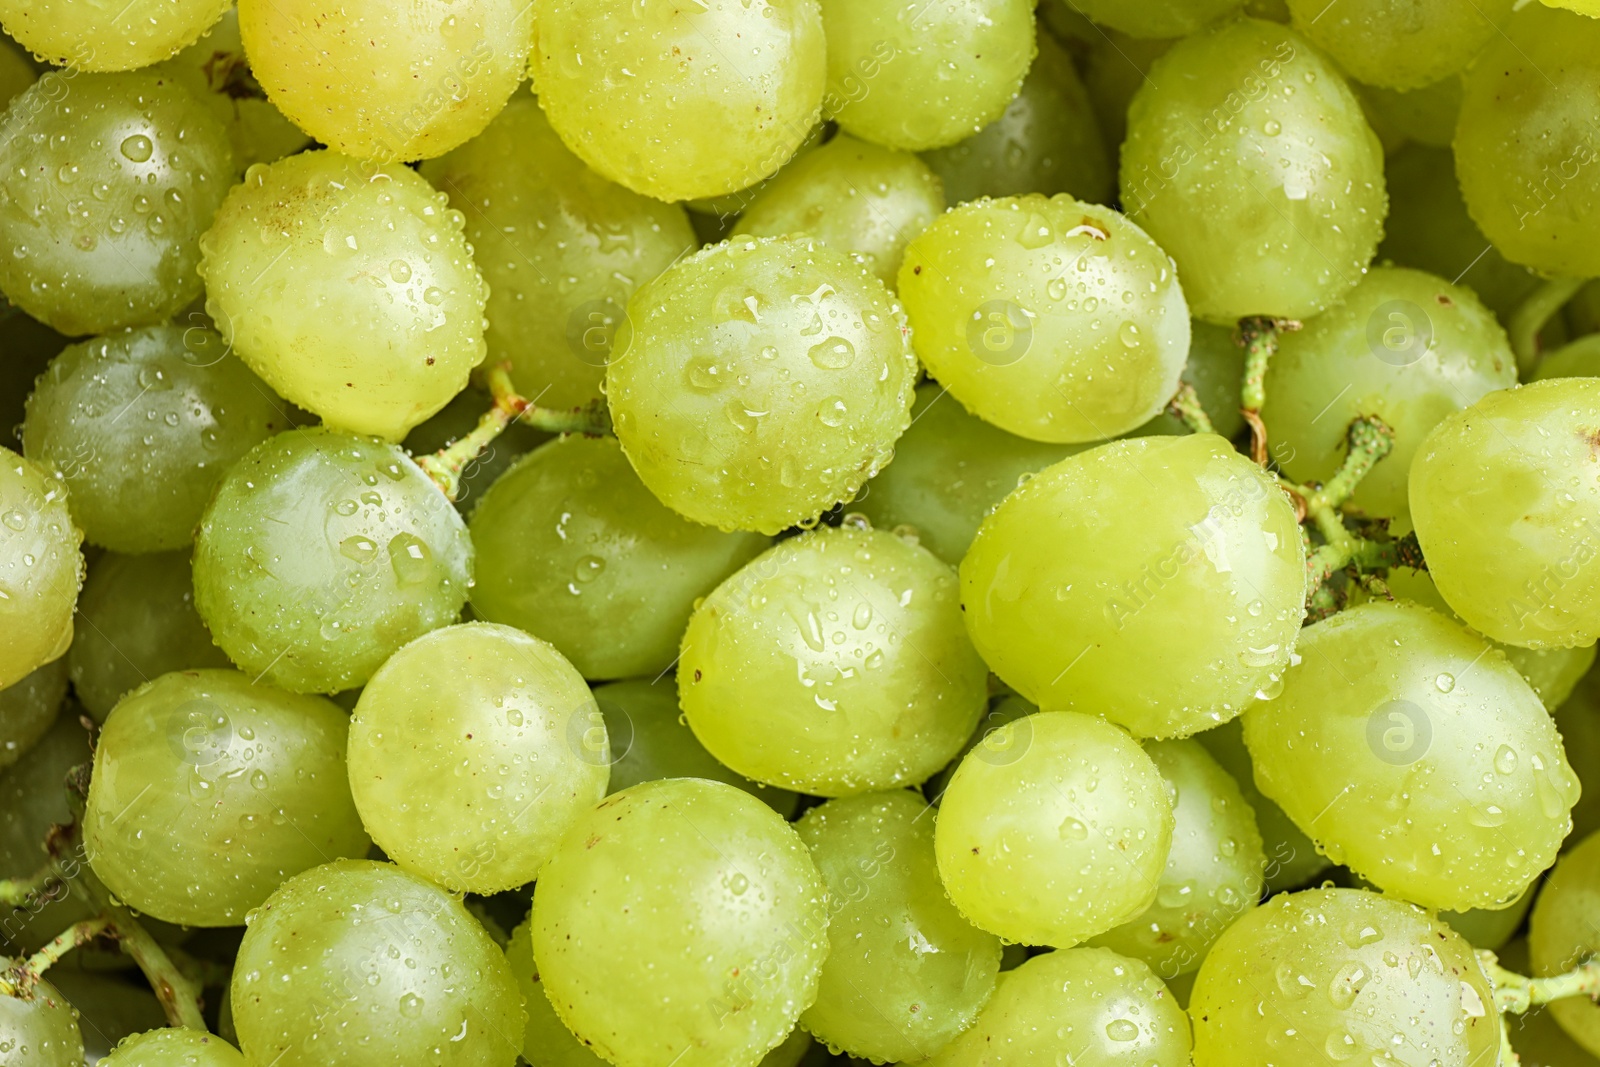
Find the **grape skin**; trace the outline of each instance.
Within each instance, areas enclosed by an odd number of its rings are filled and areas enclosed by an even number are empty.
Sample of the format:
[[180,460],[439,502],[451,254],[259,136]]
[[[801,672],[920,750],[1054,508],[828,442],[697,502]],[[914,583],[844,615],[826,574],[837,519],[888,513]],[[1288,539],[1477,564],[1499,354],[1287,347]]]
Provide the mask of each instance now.
[[[1562,974],[1600,953],[1600,935],[1595,928],[1595,915],[1600,912],[1600,834],[1589,834],[1561,859],[1541,890],[1530,921],[1529,948],[1534,975],[1546,976]],[[1600,1006],[1579,996],[1552,1001],[1548,1009],[1562,1029],[1591,1055],[1600,1056]]]
[[66,658],[62,657],[43,665],[17,682],[0,690],[0,771],[15,763],[51,729],[66,695],[68,679]]
[[245,1067],[245,1058],[228,1043],[213,1035],[180,1028],[165,1028],[134,1035],[121,1042],[108,1056],[100,1060],[100,1067]]
[[[71,1005],[48,981],[40,980],[30,1001],[9,995],[0,995],[0,1049],[6,1052],[6,1067],[78,1067],[85,1062],[82,1036]],[[8,969],[16,961],[0,955],[0,970]]]
[[1554,721],[1563,738],[1569,761],[1580,781],[1582,792],[1572,812],[1573,828],[1563,845],[1567,849],[1600,829],[1600,751],[1600,672],[1592,670],[1575,688],[1569,700],[1554,710]]
[[0,650],[0,688],[9,687],[66,652],[73,638],[73,617],[83,575],[82,536],[70,518],[65,490],[59,481],[16,453],[0,446],[0,594],[0,631],[8,635]]
[[1499,32],[1499,26],[1511,12],[1512,0],[1422,0],[1408,5],[1402,13],[1384,0],[1347,0],[1331,13],[1323,0],[1288,0],[1294,28],[1330,54],[1351,78],[1376,86],[1415,91],[1463,69]]
[[3,0],[0,4],[0,20],[6,32],[44,62],[85,71],[126,71],[152,64],[169,57],[197,39],[218,21],[230,5],[229,0],[132,0],[128,3],[102,4],[89,0]]

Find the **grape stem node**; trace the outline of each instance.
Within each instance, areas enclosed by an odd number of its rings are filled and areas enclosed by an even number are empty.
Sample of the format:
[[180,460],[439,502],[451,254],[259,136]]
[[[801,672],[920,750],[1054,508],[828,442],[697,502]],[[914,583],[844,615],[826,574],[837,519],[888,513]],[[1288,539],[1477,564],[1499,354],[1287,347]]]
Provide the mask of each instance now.
[[1214,426],[1193,386],[1187,382],[1180,382],[1176,392],[1166,407],[1166,412],[1179,420],[1194,433],[1215,434]]
[[1578,996],[1600,998],[1600,959],[1591,959],[1564,974],[1540,978],[1531,978],[1503,969],[1492,951],[1479,951],[1479,958],[1494,987],[1496,1007],[1503,1013],[1521,1014],[1532,1008],[1555,1000]]
[[1539,355],[1539,334],[1547,323],[1577,292],[1586,283],[1586,279],[1558,277],[1546,280],[1527,297],[1512,314],[1507,331],[1521,374],[1525,378],[1537,363]]
[[1351,534],[1339,511],[1372,468],[1392,451],[1395,432],[1382,420],[1374,416],[1360,416],[1349,425],[1347,457],[1325,485],[1299,485],[1283,481],[1284,488],[1303,503],[1303,509],[1324,542],[1308,553],[1308,616],[1314,620],[1327,617],[1340,609],[1342,598],[1325,584],[1332,575],[1349,566],[1362,573],[1402,564],[1400,542],[1375,541]]
[[1301,329],[1298,321],[1257,316],[1240,319],[1236,333],[1236,340],[1245,350],[1246,355],[1241,397],[1241,413],[1251,430],[1251,457],[1259,465],[1266,468],[1268,461],[1267,432],[1260,413],[1265,404],[1264,383],[1270,361],[1276,351],[1279,333]]
[[78,922],[64,931],[27,959],[18,961],[0,977],[0,993],[28,999],[47,968],[60,961],[69,952],[109,932],[113,921],[108,915],[100,916]]

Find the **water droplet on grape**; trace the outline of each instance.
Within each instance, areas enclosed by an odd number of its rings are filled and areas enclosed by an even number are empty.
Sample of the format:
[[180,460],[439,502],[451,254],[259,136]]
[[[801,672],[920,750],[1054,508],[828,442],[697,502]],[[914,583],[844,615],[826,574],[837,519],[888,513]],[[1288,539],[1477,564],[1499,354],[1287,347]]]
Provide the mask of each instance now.
[[121,154],[130,161],[137,163],[147,162],[153,154],[153,143],[149,137],[142,134],[133,134],[124,139],[119,146]]

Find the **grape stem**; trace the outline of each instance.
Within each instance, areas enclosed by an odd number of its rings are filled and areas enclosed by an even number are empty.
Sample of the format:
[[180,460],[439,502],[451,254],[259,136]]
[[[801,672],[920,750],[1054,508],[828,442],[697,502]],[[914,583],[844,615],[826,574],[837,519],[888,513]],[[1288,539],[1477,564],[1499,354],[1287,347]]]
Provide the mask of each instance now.
[[1194,433],[1215,433],[1214,425],[1206,412],[1198,395],[1190,383],[1180,382],[1177,391],[1166,407],[1167,413],[1178,419]]
[[1246,355],[1241,397],[1241,413],[1251,430],[1251,457],[1259,465],[1264,467],[1268,464],[1267,433],[1261,414],[1265,402],[1264,383],[1270,361],[1276,351],[1279,333],[1301,329],[1298,321],[1257,316],[1240,319],[1235,340],[1245,348]]
[[15,908],[26,907],[35,897],[42,897],[53,891],[59,882],[51,865],[47,864],[29,877],[17,879],[0,879],[0,906],[9,906]]
[[16,997],[29,998],[45,971],[72,950],[86,944],[110,930],[112,922],[108,915],[80,921],[57,936],[26,960],[19,960],[0,977],[0,993]]
[[1350,565],[1362,572],[1384,569],[1404,562],[1400,543],[1376,541],[1351,534],[1339,511],[1372,468],[1393,450],[1394,432],[1384,421],[1374,416],[1361,416],[1351,422],[1348,431],[1347,455],[1331,479],[1324,485],[1298,485],[1284,481],[1285,488],[1303,502],[1305,514],[1314,524],[1324,543],[1310,550],[1307,560],[1308,587],[1307,614],[1313,620],[1327,617],[1340,609],[1340,597],[1325,584],[1331,576]]
[[1586,279],[1558,277],[1546,280],[1527,297],[1511,316],[1508,331],[1510,343],[1517,359],[1519,369],[1524,376],[1532,370],[1539,357],[1539,334],[1548,322],[1574,295],[1586,283]]
[[1600,998],[1600,959],[1590,959],[1565,974],[1541,978],[1530,978],[1501,968],[1494,952],[1480,951],[1478,955],[1485,971],[1494,986],[1496,1007],[1503,1013],[1521,1014],[1532,1008],[1555,1000],[1578,996]]

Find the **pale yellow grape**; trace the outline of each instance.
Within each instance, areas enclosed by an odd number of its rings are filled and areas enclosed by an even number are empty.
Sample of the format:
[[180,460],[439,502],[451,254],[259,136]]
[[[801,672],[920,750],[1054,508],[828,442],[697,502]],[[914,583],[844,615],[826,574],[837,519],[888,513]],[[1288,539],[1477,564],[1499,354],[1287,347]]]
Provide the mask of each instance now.
[[745,188],[720,196],[687,200],[682,204],[694,216],[698,216],[702,226],[712,223],[726,229],[732,219],[740,214],[755,198],[768,183],[786,168],[820,146],[829,135],[837,135],[837,130],[828,121],[819,121],[792,155],[771,175]]
[[895,0],[820,0],[827,39],[827,89],[822,110],[849,134],[892,148],[919,151],[951,145],[975,133],[999,117],[1016,94],[1036,51],[1033,5],[1029,0],[935,0],[926,4],[908,4]]
[[963,616],[981,656],[1004,681],[1046,710],[1072,710],[1104,716],[1142,737],[1184,737],[1237,716],[1256,693],[1282,677],[1299,635],[1305,592],[1305,550],[1290,499],[1255,465],[1213,434],[1121,440],[1080,453],[1042,471],[1017,489],[985,520],[961,565]]
[[109,1056],[99,1059],[100,1067],[245,1067],[246,1061],[236,1049],[221,1038],[201,1031],[177,1028],[164,1028],[134,1035],[119,1043]]
[[858,255],[882,283],[893,288],[906,245],[946,208],[940,181],[927,165],[913,155],[880,147],[843,134],[787,166],[765,185],[743,213],[732,234],[771,237],[806,233],[840,252]]
[[1194,315],[1221,324],[1254,314],[1303,319],[1339,301],[1363,274],[1381,237],[1386,207],[1381,148],[1340,72],[1306,40],[1285,26],[1244,17],[1196,34],[1180,42],[1158,60],[1132,102],[1121,162],[1121,197],[1124,210],[1174,258]]
[[[1452,143],[1464,89],[1460,74],[1451,74],[1430,85],[1410,90],[1396,90],[1352,82],[1351,86],[1364,105],[1375,128],[1380,122],[1407,139],[1429,147],[1448,149]],[[1391,214],[1399,214],[1397,206]]]
[[783,541],[730,577],[699,605],[689,622],[678,666],[679,701],[696,736],[722,763],[755,780],[821,796],[842,796],[920,783],[946,764],[965,742],[986,706],[987,671],[963,629],[955,571],[922,547],[882,530],[829,527]]
[[1353,607],[1306,629],[1296,649],[1301,661],[1284,676],[1281,695],[1258,701],[1243,718],[1259,789],[1278,803],[1335,863],[1342,863],[1384,890],[1431,908],[1458,910],[1509,905],[1551,861],[1570,827],[1569,812],[1580,792],[1555,727],[1535,694],[1507,660],[1480,638],[1439,613],[1408,602],[1375,602]]
[[912,327],[915,350],[928,369],[968,410],[1010,432],[1036,440],[1070,442],[1101,441],[1136,428],[1161,410],[1176,390],[1190,342],[1188,309],[1170,258],[1144,231],[1114,210],[1065,197],[1032,195],[963,205],[941,217],[911,243],[899,273],[899,291]]
[[598,399],[614,336],[631,293],[697,246],[684,209],[657,201],[602,178],[569,151],[549,125],[536,100],[520,96],[512,100],[481,135],[443,157],[426,163],[420,170],[466,218],[466,234],[489,288],[487,342],[491,364],[509,360],[513,385],[522,394],[550,408],[573,407]]
[[1400,7],[1385,0],[1343,0],[1330,10],[1325,0],[1288,0],[1294,28],[1330,54],[1351,78],[1373,85],[1397,89],[1417,89],[1460,71],[1493,39],[1512,8],[1512,0],[1415,0]]
[[1495,392],[1437,425],[1411,465],[1410,500],[1413,522],[1438,591],[1466,623],[1496,641],[1536,649],[1592,645],[1600,635],[1600,485],[1593,472],[1600,450],[1600,378],[1560,378]]
[[1136,38],[1168,38],[1185,36],[1238,10],[1244,0],[1065,0],[1070,6],[1094,21]]
[[443,407],[466,383],[468,374],[486,355],[483,317],[487,290],[463,233],[464,216],[447,206],[447,199],[408,167],[365,165],[332,152],[316,150],[255,168],[228,194],[201,246],[208,312],[236,353],[282,396],[321,416],[329,426],[396,439]]
[[710,0],[689,7],[622,0],[552,0],[538,9],[530,73],[551,124],[573,151],[601,175],[662,201],[712,197],[743,189],[774,173],[808,137],[820,114],[826,69],[822,18],[816,0]]
[[82,580],[81,534],[68,513],[64,483],[10,450],[0,446],[0,631],[8,635],[0,647],[0,687],[10,686],[66,652],[72,640],[75,607]]
[[52,727],[66,695],[68,680],[66,657],[62,657],[40,667],[19,681],[0,689],[0,771],[12,765],[25,755]]
[[[1192,319],[1190,347],[1181,380],[1193,387],[1217,434],[1228,439],[1236,438],[1245,425],[1239,406],[1245,361],[1244,347],[1235,340],[1233,329]],[[1192,432],[1187,424],[1169,411],[1163,411],[1133,433],[1140,436],[1156,433],[1169,434],[1186,434]]]
[[936,863],[933,819],[923,798],[906,790],[835,799],[808,811],[796,824],[830,894],[829,955],[823,967],[816,1003],[801,1017],[801,1025],[832,1049],[877,1062],[916,1063],[927,1059],[969,1027],[992,994],[1001,959],[1001,940],[968,924],[944,893]]
[[126,71],[162,61],[196,40],[222,17],[231,0],[130,0],[126,3],[107,3],[100,0],[3,0],[0,4],[0,21],[6,32],[44,62],[83,71]]
[[682,260],[633,295],[606,378],[610,409],[623,450],[645,484],[659,499],[687,518],[724,529],[742,529],[774,534],[850,497],[892,456],[893,443],[907,427],[917,369],[900,306],[868,270],[812,238],[757,238],[739,237]]
[[940,876],[951,899],[970,922],[1011,942],[1066,948],[1134,919],[1155,901],[1175,826],[1169,791],[1154,762],[1123,730],[1100,719],[1069,712],[1039,712],[997,729],[964,757],[940,802],[935,840]]
[[[1530,919],[1529,950],[1535,976],[1560,975],[1600,955],[1600,834],[1590,834],[1564,856],[1542,888]],[[1585,997],[1568,997],[1551,1002],[1548,1009],[1565,1032],[1592,1055],[1600,1056],[1600,1005]]]

